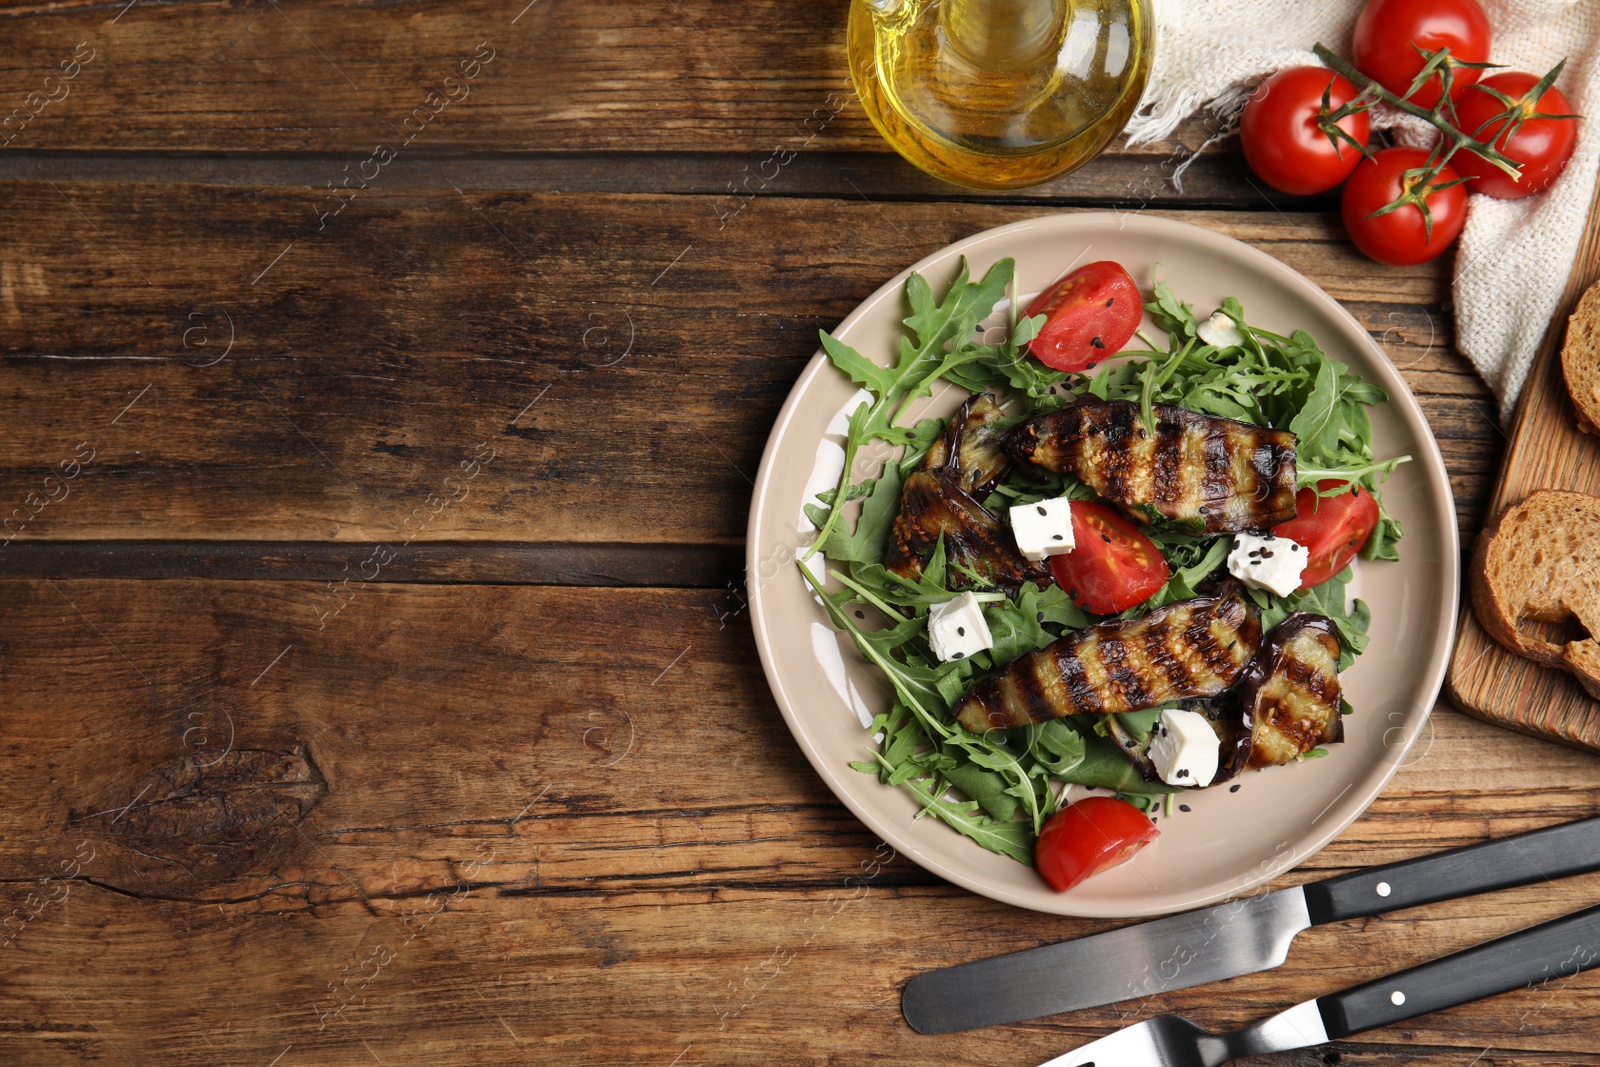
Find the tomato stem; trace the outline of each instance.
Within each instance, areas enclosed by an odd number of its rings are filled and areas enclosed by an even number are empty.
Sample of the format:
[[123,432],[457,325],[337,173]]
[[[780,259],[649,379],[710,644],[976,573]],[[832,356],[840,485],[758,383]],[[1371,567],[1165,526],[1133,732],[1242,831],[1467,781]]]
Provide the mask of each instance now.
[[[1429,122],[1439,130],[1443,139],[1431,169],[1435,177],[1454,153],[1464,148],[1477,154],[1515,179],[1520,178],[1521,165],[1496,149],[1492,143],[1480,140],[1456,127],[1446,115],[1447,107],[1453,112],[1449,91],[1449,49],[1442,49],[1429,60],[1435,67],[1444,83],[1439,102],[1429,109],[1397,96],[1363,74],[1352,65],[1319,42],[1313,49],[1314,54],[1327,66],[1360,87],[1358,95],[1328,118],[1334,122],[1343,117],[1339,112],[1349,113],[1370,107],[1372,100],[1380,100],[1400,110]],[[1545,85],[1552,84],[1564,65],[1565,59],[1546,75]]]

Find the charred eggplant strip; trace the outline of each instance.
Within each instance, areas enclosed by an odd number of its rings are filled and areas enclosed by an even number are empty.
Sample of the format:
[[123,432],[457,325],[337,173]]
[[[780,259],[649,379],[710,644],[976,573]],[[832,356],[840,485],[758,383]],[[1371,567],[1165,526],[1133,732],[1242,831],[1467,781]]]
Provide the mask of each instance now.
[[1018,551],[1012,532],[976,500],[1001,478],[1011,463],[1000,448],[1001,435],[993,425],[1002,415],[1000,404],[990,393],[969,398],[951,419],[924,457],[919,469],[905,480],[900,509],[892,528],[884,563],[887,570],[915,582],[939,540],[944,537],[947,562],[953,565],[947,584],[954,590],[973,584],[958,568],[965,568],[984,576],[993,584],[1014,593],[1029,581],[1043,587],[1052,580],[1048,563],[1027,561]]
[[949,421],[943,433],[930,447],[921,464],[923,470],[947,469],[964,491],[976,498],[986,496],[1004,475],[1011,462],[1002,447],[1005,434],[994,425],[1004,416],[1001,404],[993,394],[983,393],[969,398]]
[[1332,622],[1324,616],[1298,611],[1269,632],[1242,680],[1243,728],[1232,762],[1234,769],[1252,769],[1290,762],[1317,746],[1343,740],[1339,677],[1336,670],[1341,649]]
[[1031,418],[1007,434],[1004,447],[1010,457],[1053,471],[1071,474],[1142,522],[1167,524],[1188,533],[1202,534],[1264,529],[1295,516],[1296,468],[1294,434],[1201,414],[1170,405],[1154,404],[1155,433],[1147,434],[1137,405],[1130,402],[1086,399],[1064,409]]
[[1069,634],[1041,650],[1027,654],[980,680],[954,708],[960,725],[977,734],[1074,714],[1132,712],[1183,699],[1218,695],[1232,686],[1255,656],[1261,633],[1257,608],[1233,586],[1219,594],[1170,604],[1137,619],[1106,621]]
[[973,584],[957,567],[973,570],[1001,588],[1014,592],[1030,581],[1044,588],[1052,580],[1049,563],[1026,561],[1018,550],[1012,532],[963,490],[946,468],[934,471],[918,470],[907,478],[902,493],[900,512],[893,525],[885,556],[885,568],[915,582],[940,538],[944,538],[947,563],[951,564],[947,584],[954,590]]

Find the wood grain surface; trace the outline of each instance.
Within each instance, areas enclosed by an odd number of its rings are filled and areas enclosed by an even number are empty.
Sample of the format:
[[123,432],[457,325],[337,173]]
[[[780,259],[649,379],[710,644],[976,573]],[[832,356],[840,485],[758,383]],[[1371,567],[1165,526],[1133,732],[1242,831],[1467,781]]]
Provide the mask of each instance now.
[[[1483,523],[1504,446],[1490,393],[1454,349],[1446,263],[1399,270],[1364,261],[1343,238],[1332,196],[1299,201],[1264,192],[1226,138],[1170,179],[1217,126],[1202,116],[1159,144],[1114,148],[1074,176],[1003,196],[943,186],[885,152],[847,87],[842,3],[635,2],[34,1],[0,6],[0,517],[0,910],[0,1064],[423,1064],[1034,1063],[1160,1010],[1227,1027],[1593,902],[1598,875],[1306,931],[1281,969],[1137,1002],[964,1035],[922,1037],[899,1018],[898,989],[914,972],[1118,926],[1038,915],[981,900],[890,854],[822,785],[788,735],[764,683],[744,611],[742,540],[752,478],[772,419],[825,329],[911,261],[985,227],[1060,210],[1159,211],[1263,247],[1335,295],[1387,350],[1425,410],[1448,464],[1465,543]],[[1590,756],[1440,709],[1383,796],[1336,841],[1279,886],[1600,812],[1600,766]],[[1594,972],[1260,1063],[1286,1065],[1600,1065]],[[43,78],[89,52],[56,100]],[[426,107],[452,76],[462,99]]]
[[[1577,414],[1564,383],[1560,357],[1567,317],[1585,291],[1600,278],[1600,200],[1599,196],[1591,206],[1586,235],[1566,288],[1557,318],[1546,335],[1520,401],[1500,477],[1485,518],[1496,516],[1542,487],[1600,494],[1600,438],[1577,429]],[[1463,611],[1447,683],[1452,698],[1464,710],[1489,722],[1600,753],[1600,705],[1570,674],[1533,663],[1503,647],[1485,631],[1470,608]]]

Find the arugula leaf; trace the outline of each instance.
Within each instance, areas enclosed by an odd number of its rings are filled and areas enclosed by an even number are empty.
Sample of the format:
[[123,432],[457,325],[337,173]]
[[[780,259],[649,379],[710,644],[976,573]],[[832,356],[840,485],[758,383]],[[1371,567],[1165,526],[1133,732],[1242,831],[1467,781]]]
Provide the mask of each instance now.
[[998,822],[978,813],[979,805],[975,802],[958,803],[946,800],[936,794],[925,784],[925,780],[912,778],[902,784],[922,804],[923,808],[988,850],[1006,855],[1022,863],[1031,865],[1034,834],[1026,822]]

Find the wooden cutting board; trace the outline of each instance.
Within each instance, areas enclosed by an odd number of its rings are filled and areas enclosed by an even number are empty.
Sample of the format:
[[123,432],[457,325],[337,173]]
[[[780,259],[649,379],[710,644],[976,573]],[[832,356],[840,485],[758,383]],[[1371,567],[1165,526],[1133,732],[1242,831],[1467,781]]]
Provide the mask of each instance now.
[[[1499,482],[1488,512],[1489,519],[1541,488],[1567,489],[1600,495],[1600,438],[1580,431],[1563,380],[1560,357],[1568,316],[1583,292],[1600,277],[1600,199],[1598,195],[1590,209],[1585,235],[1556,319],[1548,330],[1520,402]],[[1480,627],[1469,600],[1464,605],[1447,683],[1454,702],[1464,711],[1487,722],[1600,753],[1600,705],[1567,672],[1540,666],[1509,652]],[[1466,543],[1466,560],[1470,560],[1471,544]]]

